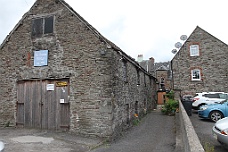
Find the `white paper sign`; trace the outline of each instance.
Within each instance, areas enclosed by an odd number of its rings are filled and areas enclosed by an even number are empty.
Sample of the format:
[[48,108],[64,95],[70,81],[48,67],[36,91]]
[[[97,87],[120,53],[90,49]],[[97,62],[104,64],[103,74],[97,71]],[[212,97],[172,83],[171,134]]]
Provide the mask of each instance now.
[[34,66],[47,66],[48,62],[48,50],[40,50],[38,51],[34,51]]
[[65,99],[60,99],[60,103],[65,103],[64,100]]
[[49,90],[54,90],[54,84],[47,84],[46,89]]

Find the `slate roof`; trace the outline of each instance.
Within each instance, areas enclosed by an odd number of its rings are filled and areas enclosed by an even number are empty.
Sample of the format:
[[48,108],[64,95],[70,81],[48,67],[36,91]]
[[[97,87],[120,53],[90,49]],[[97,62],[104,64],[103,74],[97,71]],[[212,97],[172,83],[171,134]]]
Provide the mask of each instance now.
[[154,68],[157,72],[157,70],[163,71],[167,71],[171,69],[170,64],[170,62],[159,62],[154,64]]

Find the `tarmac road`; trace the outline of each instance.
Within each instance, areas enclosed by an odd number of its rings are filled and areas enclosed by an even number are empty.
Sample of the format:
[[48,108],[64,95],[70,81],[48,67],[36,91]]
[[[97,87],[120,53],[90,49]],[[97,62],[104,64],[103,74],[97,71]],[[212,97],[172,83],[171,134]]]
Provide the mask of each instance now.
[[71,134],[64,132],[53,132],[41,130],[29,129],[25,129],[5,128],[0,128],[0,141],[2,141],[5,145],[5,147],[4,152],[89,152],[92,147],[98,145],[103,142],[100,139],[80,137],[81,136]]
[[195,130],[198,136],[203,147],[209,151],[210,148],[214,149],[213,152],[227,152],[228,150],[223,147],[215,138],[212,133],[212,127],[213,127],[215,123],[209,120],[200,118],[199,119],[197,111],[194,110],[192,116],[191,115],[190,119]]
[[[112,143],[104,143],[104,139],[92,138],[87,138],[72,134],[64,132],[54,132],[42,130],[28,129],[2,128],[0,128],[0,141],[4,142],[5,146],[5,152],[174,152],[175,148],[176,139],[175,128],[175,117],[171,116],[163,115],[160,110],[154,110],[142,119],[138,126],[134,126],[123,134],[123,136]],[[94,147],[99,147],[95,149]]]
[[161,114],[160,110],[155,110],[150,113],[144,118],[142,120],[138,126],[134,127],[130,130],[120,139],[119,139],[114,143],[109,144],[105,144],[98,148],[93,150],[92,152],[174,152],[175,150],[176,137],[175,130],[175,117],[173,116],[169,116]]

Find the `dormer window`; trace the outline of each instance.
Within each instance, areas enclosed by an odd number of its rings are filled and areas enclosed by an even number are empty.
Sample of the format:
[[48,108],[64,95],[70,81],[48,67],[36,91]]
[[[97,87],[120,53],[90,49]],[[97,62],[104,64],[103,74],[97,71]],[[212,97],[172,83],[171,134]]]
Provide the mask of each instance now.
[[47,16],[49,17],[37,18],[32,21],[32,37],[41,37],[46,34],[50,34],[53,33],[54,29],[54,17],[52,16]]

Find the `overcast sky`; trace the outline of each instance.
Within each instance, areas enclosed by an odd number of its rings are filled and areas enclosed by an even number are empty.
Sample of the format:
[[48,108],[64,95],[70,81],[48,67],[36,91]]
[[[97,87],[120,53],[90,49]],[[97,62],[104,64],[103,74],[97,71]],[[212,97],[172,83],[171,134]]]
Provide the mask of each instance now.
[[[145,60],[151,57],[155,57],[155,62],[161,62],[170,61],[174,56],[171,52],[175,47],[175,43],[178,42],[184,43],[180,39],[181,34],[189,36],[197,26],[202,28],[227,44],[228,42],[228,23],[227,19],[228,9],[227,10],[228,0],[146,0],[70,0],[64,0],[78,13],[95,28],[105,37],[114,43],[130,56],[137,59],[138,54],[143,54]],[[0,0],[0,44],[21,18],[30,8],[36,0]]]

